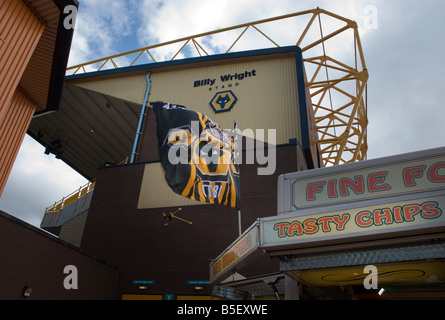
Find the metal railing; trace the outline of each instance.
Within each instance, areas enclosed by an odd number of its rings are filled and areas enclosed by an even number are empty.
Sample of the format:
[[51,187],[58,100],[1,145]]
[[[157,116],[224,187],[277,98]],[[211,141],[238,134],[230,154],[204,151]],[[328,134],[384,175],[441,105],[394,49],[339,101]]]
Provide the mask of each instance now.
[[74,212],[78,205],[84,205],[86,201],[87,197],[86,196],[89,192],[93,190],[95,186],[95,181],[93,180],[82,186],[68,195],[62,198],[61,200],[57,201],[52,205],[46,208],[42,220],[42,225],[49,215],[49,221],[46,223],[51,223],[55,217],[55,222],[58,222],[63,208],[75,202]]

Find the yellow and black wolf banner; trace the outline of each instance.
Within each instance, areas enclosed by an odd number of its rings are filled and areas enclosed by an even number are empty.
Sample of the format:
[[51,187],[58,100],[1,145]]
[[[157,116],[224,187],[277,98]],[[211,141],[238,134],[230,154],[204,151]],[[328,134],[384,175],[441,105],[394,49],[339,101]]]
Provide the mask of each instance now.
[[201,113],[190,110],[183,106],[162,102],[154,102],[150,104],[155,112],[157,120],[157,129],[159,153],[162,165],[165,171],[166,181],[173,191],[185,197],[198,201],[225,205],[235,208],[240,208],[239,166],[236,160],[236,150],[233,138],[226,133],[214,122],[209,118]]

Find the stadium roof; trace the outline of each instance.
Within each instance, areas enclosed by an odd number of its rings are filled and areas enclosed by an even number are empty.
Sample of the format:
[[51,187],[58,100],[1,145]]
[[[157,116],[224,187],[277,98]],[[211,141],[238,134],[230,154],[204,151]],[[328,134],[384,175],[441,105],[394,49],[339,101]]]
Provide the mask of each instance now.
[[131,155],[146,87],[146,78],[147,72],[160,69],[200,66],[211,64],[218,60],[228,61],[232,59],[250,58],[255,55],[282,54],[294,52],[296,47],[292,46],[199,57],[113,69],[104,70],[82,74],[67,76],[64,83],[60,105],[56,112],[44,113],[33,118],[27,133],[44,146],[48,154],[52,153],[62,160],[83,176],[89,180],[96,178],[97,169],[102,164],[109,164],[113,165],[126,163]]

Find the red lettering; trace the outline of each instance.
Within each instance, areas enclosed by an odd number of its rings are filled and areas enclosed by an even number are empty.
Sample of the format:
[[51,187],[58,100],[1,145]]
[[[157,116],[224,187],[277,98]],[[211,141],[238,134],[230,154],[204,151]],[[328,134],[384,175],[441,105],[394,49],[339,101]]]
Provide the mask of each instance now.
[[328,196],[331,198],[336,198],[338,195],[337,196],[336,183],[338,181],[334,180],[330,180],[328,183]]
[[394,221],[400,223],[404,221],[402,216],[402,212],[401,207],[394,207],[393,210]]
[[373,212],[374,216],[374,224],[377,225],[382,225],[383,223],[382,219],[383,220],[385,220],[385,224],[389,224],[393,223],[393,218],[390,210],[386,208],[380,210],[378,209]]
[[445,163],[438,163],[434,165],[428,170],[428,178],[433,182],[445,182],[445,175],[439,175],[438,171],[439,171],[440,168],[445,168]]
[[309,183],[307,186],[307,199],[308,201],[312,201],[316,199],[315,195],[316,193],[320,193],[322,191],[323,187],[325,184],[324,180],[323,182],[321,182]]
[[409,187],[416,186],[416,184],[415,179],[423,176],[423,170],[424,170],[426,166],[422,165],[423,166],[419,166],[408,168],[403,169],[403,177],[405,185],[405,186]]
[[386,177],[388,173],[386,172],[381,172],[379,173],[374,173],[369,175],[368,178],[368,183],[369,191],[372,192],[388,190],[392,189],[391,188],[388,184],[384,183]]
[[235,261],[236,257],[234,252],[232,250],[225,255],[223,256],[222,260],[223,268],[227,267],[229,265],[234,261]]
[[299,221],[295,221],[291,223],[287,231],[287,234],[288,236],[299,235],[303,234],[303,228],[300,222]]
[[412,205],[408,205],[403,207],[403,212],[405,217],[405,221],[414,221],[414,219],[413,217],[420,212],[420,206],[416,204]]
[[355,176],[355,181],[352,180],[348,178],[341,178],[340,181],[340,195],[345,196],[349,195],[348,187],[353,190],[355,194],[360,194],[364,192],[364,188],[363,177],[361,176]]
[[285,237],[286,235],[286,229],[288,228],[289,224],[288,222],[279,222],[281,223],[276,223],[273,228],[274,230],[278,230],[278,236],[281,237]]
[[221,260],[218,260],[213,267],[213,273],[215,274],[219,273],[222,269],[222,264]]
[[235,249],[233,249],[237,257],[240,257],[251,245],[251,234],[248,234],[244,239],[233,248]]
[[313,218],[308,218],[310,219],[306,219],[303,223],[304,227],[304,232],[308,234],[312,234],[317,232],[318,231],[317,220]]
[[431,219],[439,217],[441,215],[442,211],[439,207],[438,209],[438,203],[436,202],[427,202],[423,204],[422,205],[422,214],[421,212],[422,217],[426,218],[427,219]]
[[348,220],[349,222],[350,215],[346,213],[345,215],[344,213],[340,219],[340,216],[336,215],[333,218],[334,221],[337,225],[337,230],[341,231],[342,229],[343,231],[347,222]]
[[372,225],[373,223],[372,219],[371,218],[371,212],[367,211],[363,211],[356,215],[356,216],[355,220],[357,225],[361,227],[368,227]]
[[323,217],[318,219],[318,224],[321,225],[322,230],[323,232],[327,232],[331,231],[331,229],[329,223],[329,222],[333,221],[333,218],[331,217]]

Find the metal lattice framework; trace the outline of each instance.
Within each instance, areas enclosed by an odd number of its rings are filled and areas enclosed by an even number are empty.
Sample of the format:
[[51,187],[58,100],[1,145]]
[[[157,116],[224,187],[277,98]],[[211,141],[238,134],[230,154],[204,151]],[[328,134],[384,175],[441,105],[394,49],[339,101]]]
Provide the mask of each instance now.
[[126,67],[149,62],[157,62],[187,57],[199,56],[275,46],[296,45],[302,49],[307,81],[306,85],[310,93],[314,115],[315,127],[318,138],[310,143],[318,145],[323,161],[323,165],[327,166],[358,161],[366,159],[367,147],[366,129],[368,124],[367,115],[366,88],[368,76],[358,30],[357,23],[322,9],[309,10],[243,24],[186,37],[95,60],[67,68],[67,74],[95,71],[110,68]]

